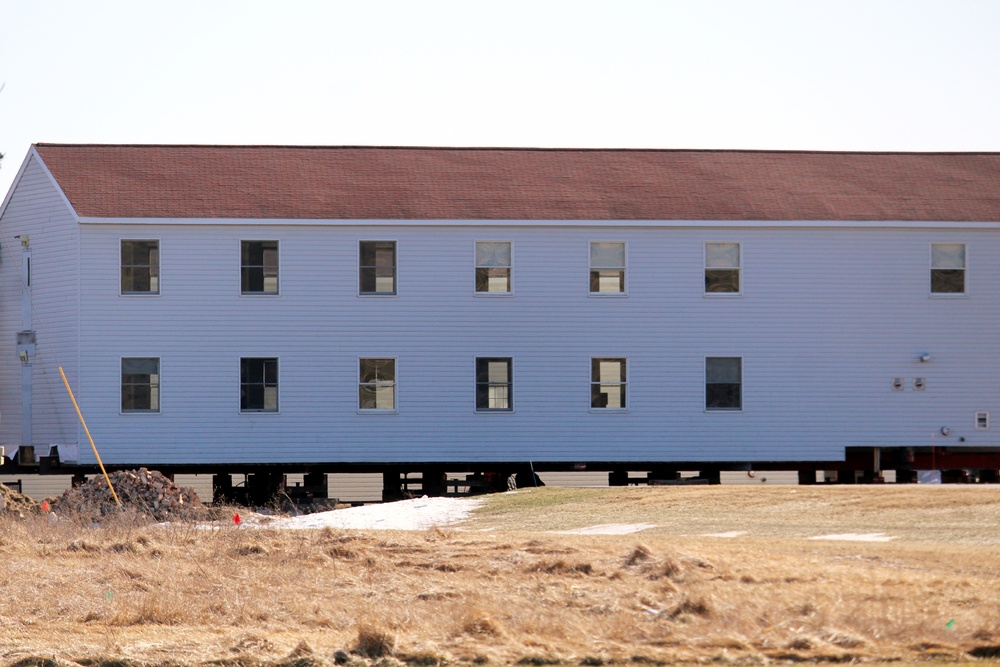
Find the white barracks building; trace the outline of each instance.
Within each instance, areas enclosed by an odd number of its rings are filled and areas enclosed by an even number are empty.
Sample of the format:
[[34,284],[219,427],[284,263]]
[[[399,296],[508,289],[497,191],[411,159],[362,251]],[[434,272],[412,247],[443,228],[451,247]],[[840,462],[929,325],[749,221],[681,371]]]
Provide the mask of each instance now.
[[790,469],[811,482],[818,470],[837,470],[843,480],[876,479],[884,468],[909,481],[921,469],[955,470],[994,482],[1000,463],[1000,346],[1000,154],[37,144],[30,150],[0,211],[0,436],[10,469],[90,473],[97,463],[58,370],[63,368],[105,465],[191,472],[245,473],[269,484],[286,472],[304,472],[313,484],[328,472],[381,471],[391,498],[412,475],[431,493],[484,485],[512,474],[562,470],[606,470],[613,485],[637,479],[673,480],[679,470],[696,470],[713,482],[721,470]]

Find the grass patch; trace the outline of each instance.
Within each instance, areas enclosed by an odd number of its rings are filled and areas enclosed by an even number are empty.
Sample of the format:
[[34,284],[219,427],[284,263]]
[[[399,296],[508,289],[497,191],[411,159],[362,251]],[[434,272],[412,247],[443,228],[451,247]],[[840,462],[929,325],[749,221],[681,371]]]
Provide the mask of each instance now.
[[[181,523],[155,528],[122,520],[95,527],[91,522],[0,519],[3,553],[0,650],[7,657],[3,667],[66,667],[102,664],[138,667],[283,667],[441,665],[585,664],[589,665],[802,662],[958,659],[997,661],[1000,609],[992,592],[1000,579],[1000,488],[914,488],[696,487],[604,489],[539,489],[486,497],[484,507],[464,528],[411,532],[245,529],[226,522],[202,527]],[[613,523],[654,523],[657,527],[637,535],[567,535],[544,532]],[[834,533],[889,533],[899,539],[881,543],[816,541],[805,538]],[[733,539],[704,536],[740,530],[747,534]]]

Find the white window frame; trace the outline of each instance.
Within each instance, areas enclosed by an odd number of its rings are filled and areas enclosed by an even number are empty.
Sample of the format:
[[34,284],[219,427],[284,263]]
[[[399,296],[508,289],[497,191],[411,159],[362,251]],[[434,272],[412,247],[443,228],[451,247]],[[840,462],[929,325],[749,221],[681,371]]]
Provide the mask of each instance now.
[[[743,356],[735,354],[710,354],[703,357],[702,392],[703,399],[702,404],[705,412],[715,414],[735,414],[742,413],[745,408],[746,387],[745,376],[745,365]],[[740,408],[712,408],[708,407],[708,390],[707,373],[708,361],[710,358],[735,359],[740,359]]]
[[[619,414],[628,412],[630,408],[631,399],[629,392],[629,361],[627,356],[621,355],[600,355],[589,357],[590,364],[589,369],[590,381],[589,385],[591,394],[590,407],[591,412],[605,414]],[[607,360],[620,361],[624,364],[625,378],[624,382],[595,382],[593,374],[593,365],[596,360]],[[622,392],[624,407],[595,407],[593,403],[594,389],[595,385],[620,385]]]
[[[396,297],[399,293],[400,243],[394,239],[379,239],[365,238],[358,240],[357,266],[358,274],[357,293],[359,297],[366,297],[385,298]],[[366,265],[361,265],[361,251],[363,243],[392,243],[394,260],[393,269],[393,288],[392,292],[362,291],[362,280],[361,271]],[[377,274],[376,276],[376,286],[377,284]],[[373,266],[377,268],[377,264]]]
[[[153,415],[162,413],[162,358],[157,356],[121,356],[119,360],[119,413],[122,415]],[[156,399],[157,407],[154,409],[131,409],[127,410],[123,408],[124,390],[124,363],[126,359],[155,359],[157,363]]]
[[[588,269],[587,277],[588,285],[588,292],[589,296],[602,298],[611,297],[624,297],[628,295],[629,273],[628,267],[629,259],[629,253],[628,242],[624,240],[602,239],[593,239],[588,241],[587,247]],[[623,246],[623,266],[619,267],[595,267],[592,262],[593,244],[619,244]],[[591,275],[594,270],[608,270],[619,269],[623,272],[622,287],[620,291],[609,292],[595,291],[591,290]]]
[[[161,281],[162,251],[162,243],[160,238],[127,238],[123,237],[119,239],[119,273],[118,277],[119,295],[126,297],[152,297],[161,295],[160,283]],[[124,291],[122,288],[122,272],[125,267],[123,253],[123,246],[125,242],[156,242],[157,246],[157,269],[156,273],[157,283],[157,289],[148,291]],[[28,281],[30,287],[30,272],[29,270]]]
[[[281,252],[282,244],[279,239],[271,238],[241,238],[239,242],[239,278],[238,283],[240,296],[252,298],[272,298],[280,296],[281,290]],[[274,292],[262,291],[244,291],[243,286],[243,274],[244,270],[243,257],[243,245],[246,243],[272,243],[276,244],[277,263],[276,266],[276,288]]]
[[[929,283],[928,285],[929,295],[934,298],[960,298],[968,296],[969,292],[969,244],[963,241],[936,241],[930,243],[928,250],[929,252],[929,270],[928,275]],[[963,249],[963,262],[964,266],[961,270],[963,273],[963,290],[960,292],[937,292],[933,291],[933,274],[935,270],[949,270],[947,269],[937,269],[934,265],[934,246],[938,245],[960,245]]]
[[[473,285],[474,295],[478,297],[509,297],[514,295],[514,275],[513,271],[514,257],[514,244],[512,240],[500,240],[479,239],[474,241],[473,255],[474,271],[474,283]],[[502,267],[490,267],[480,266],[478,262],[478,243],[507,243],[510,247],[510,263],[508,267],[508,277],[509,289],[505,292],[478,291],[477,287],[478,283],[478,271],[482,268],[504,268]]]
[[990,430],[990,411],[980,410],[975,412],[974,419],[974,424],[975,430],[982,431]]
[[[473,399],[474,411],[477,414],[513,414],[515,409],[514,396],[515,377],[514,372],[514,356],[498,354],[499,355],[489,355],[475,356],[473,368],[474,392]],[[480,386],[478,369],[480,360],[506,360],[508,363],[508,393],[507,400],[509,408],[480,408],[478,399]]]
[[[393,356],[378,355],[368,355],[357,357],[357,365],[358,373],[357,382],[359,398],[358,399],[357,412],[360,414],[397,414],[399,409],[398,382],[399,384],[399,369],[398,358]],[[360,391],[362,386],[370,385],[375,386],[387,386],[387,383],[381,382],[375,382],[367,383],[362,381],[361,370],[361,363],[365,360],[380,360],[384,361],[391,360],[393,363],[393,380],[391,384],[393,396],[393,408],[362,408],[360,398]]]
[[[274,415],[280,413],[282,403],[280,398],[281,382],[280,378],[281,368],[280,357],[277,355],[248,355],[239,357],[237,363],[237,380],[238,384],[237,401],[238,412],[242,415]],[[265,408],[259,409],[250,409],[244,410],[242,404],[242,389],[244,384],[242,374],[243,359],[251,359],[274,360],[276,365],[276,380],[275,393],[276,409],[270,410]]]
[[[739,241],[705,241],[703,244],[703,279],[707,274],[710,269],[733,270],[737,271],[739,289],[732,292],[711,292],[704,288],[703,291],[704,296],[710,298],[717,298],[738,297],[743,295],[744,281],[743,256],[743,243]],[[736,245],[738,250],[738,266],[734,267],[708,267],[708,245]]]

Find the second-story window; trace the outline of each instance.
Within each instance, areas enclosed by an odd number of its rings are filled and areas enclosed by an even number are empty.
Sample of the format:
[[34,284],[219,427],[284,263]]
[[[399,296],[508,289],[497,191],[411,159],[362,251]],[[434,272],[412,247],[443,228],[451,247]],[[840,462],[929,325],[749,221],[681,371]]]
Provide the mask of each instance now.
[[241,244],[241,293],[246,294],[278,294],[278,241],[256,240],[243,240]]
[[626,290],[626,248],[624,242],[590,242],[590,294],[624,294]]
[[931,248],[931,294],[964,294],[966,290],[966,246],[962,243],[932,243]]
[[476,241],[476,260],[475,289],[477,293],[486,293],[507,294],[511,293],[511,283],[512,257],[511,242],[505,241]]
[[396,241],[361,241],[359,248],[359,293],[363,295],[391,295],[396,294]]
[[121,264],[121,294],[159,294],[159,240],[138,240],[122,239],[120,248]]
[[711,242],[705,244],[705,294],[717,294],[722,293],[737,294],[741,293],[741,248],[740,243],[723,243]]

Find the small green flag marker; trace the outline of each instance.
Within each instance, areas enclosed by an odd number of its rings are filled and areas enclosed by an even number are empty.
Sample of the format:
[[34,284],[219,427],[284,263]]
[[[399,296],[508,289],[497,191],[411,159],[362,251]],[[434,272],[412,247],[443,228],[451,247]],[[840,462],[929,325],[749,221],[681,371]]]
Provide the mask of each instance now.
[[946,625],[946,629],[952,629],[955,623],[955,619],[951,619]]

